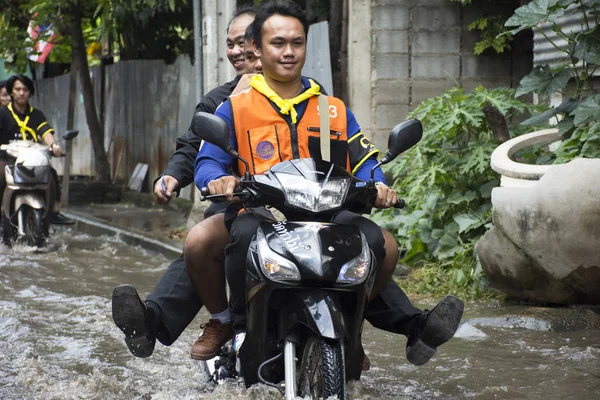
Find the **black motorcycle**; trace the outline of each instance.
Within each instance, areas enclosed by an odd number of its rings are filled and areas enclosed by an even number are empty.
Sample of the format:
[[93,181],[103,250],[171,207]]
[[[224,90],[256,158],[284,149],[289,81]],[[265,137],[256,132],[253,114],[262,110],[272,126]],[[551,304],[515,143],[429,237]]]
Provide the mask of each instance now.
[[[285,216],[285,221],[266,218],[259,227],[247,253],[247,321],[245,338],[238,354],[230,343],[224,346],[215,364],[214,379],[242,376],[247,386],[260,382],[280,389],[287,399],[295,399],[297,395],[307,398],[346,398],[346,382],[360,379],[364,354],[361,342],[364,310],[375,280],[376,270],[375,259],[363,233],[353,226],[328,223],[339,210],[348,210],[357,213],[369,213],[377,193],[373,180],[374,168],[369,183],[355,178],[344,169],[332,163],[314,159],[295,159],[277,164],[264,174],[254,175],[246,173],[234,195],[239,197],[244,208],[254,211],[268,206],[277,209]],[[211,114],[198,112],[192,122],[192,131],[204,140],[217,146],[248,165],[230,145],[227,124]],[[378,166],[387,163],[417,143],[423,134],[419,120],[408,120],[391,130],[388,143],[389,151]],[[224,195],[210,195],[205,187],[202,191],[204,197],[213,200],[223,199]],[[404,206],[400,199],[396,207]]]

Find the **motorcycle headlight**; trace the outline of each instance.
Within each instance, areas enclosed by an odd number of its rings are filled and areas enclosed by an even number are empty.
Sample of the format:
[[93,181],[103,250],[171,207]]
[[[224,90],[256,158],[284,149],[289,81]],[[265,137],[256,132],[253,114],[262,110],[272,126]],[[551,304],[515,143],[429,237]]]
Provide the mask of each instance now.
[[369,271],[371,260],[371,253],[365,236],[361,233],[362,249],[361,254],[343,265],[336,281],[337,283],[350,284],[358,284],[363,282],[367,278]]
[[300,281],[300,274],[296,266],[291,262],[272,250],[269,246],[262,229],[257,229],[257,247],[260,265],[263,272],[269,278],[276,281]]
[[290,205],[314,212],[319,212],[324,211],[338,207],[342,204],[348,190],[350,183],[350,178],[341,178],[331,179],[320,182],[309,181],[300,177],[289,175],[280,180],[283,187],[286,199]]

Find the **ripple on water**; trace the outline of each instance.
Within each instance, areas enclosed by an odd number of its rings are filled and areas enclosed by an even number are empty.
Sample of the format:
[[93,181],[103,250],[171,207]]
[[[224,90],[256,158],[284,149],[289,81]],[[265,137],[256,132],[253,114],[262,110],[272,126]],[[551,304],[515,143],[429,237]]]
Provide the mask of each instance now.
[[88,375],[71,374],[67,371],[53,366],[39,358],[30,360],[17,376],[15,380],[16,385],[30,393],[37,398],[52,399],[105,399],[131,398],[132,393],[129,389],[130,380],[121,381],[114,376],[106,375],[96,368]]

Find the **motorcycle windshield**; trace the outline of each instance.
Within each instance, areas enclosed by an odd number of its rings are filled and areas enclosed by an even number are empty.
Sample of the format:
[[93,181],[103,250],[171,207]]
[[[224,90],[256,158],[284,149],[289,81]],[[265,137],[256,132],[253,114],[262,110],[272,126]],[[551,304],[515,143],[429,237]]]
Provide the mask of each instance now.
[[321,212],[338,208],[343,204],[352,180],[350,175],[343,169],[331,163],[309,159],[296,159],[281,163],[271,168],[270,173],[275,176],[283,190],[286,200],[289,205],[313,212]]

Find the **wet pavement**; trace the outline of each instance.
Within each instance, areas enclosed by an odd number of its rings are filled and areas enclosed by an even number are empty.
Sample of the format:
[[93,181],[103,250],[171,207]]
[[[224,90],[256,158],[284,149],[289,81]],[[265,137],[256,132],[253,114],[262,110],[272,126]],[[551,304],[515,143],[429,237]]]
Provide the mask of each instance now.
[[[0,399],[280,399],[278,394],[263,386],[244,389],[238,382],[214,387],[207,385],[200,365],[189,358],[190,347],[207,315],[201,313],[174,345],[168,347],[158,344],[153,356],[147,359],[134,358],[127,350],[121,333],[111,320],[110,295],[113,287],[122,283],[133,283],[143,298],[148,294],[174,256],[181,251],[183,238],[173,234],[185,227],[185,214],[175,209],[156,206],[142,207],[127,203],[70,207],[64,211],[78,220],[76,226],[59,228],[44,249],[16,246],[10,249],[0,245]],[[549,308],[481,303],[466,304],[463,322],[455,338],[441,348],[433,359],[424,366],[416,367],[407,362],[404,353],[406,338],[380,331],[365,323],[363,342],[372,367],[351,390],[351,399],[558,399],[600,399],[600,318],[598,309],[586,307]],[[424,308],[433,304],[419,304]]]
[[135,245],[141,245],[149,249],[160,252],[171,257],[175,257],[181,252],[187,231],[186,223],[187,219],[187,213],[175,207],[153,204],[150,195],[139,195],[144,197],[146,205],[142,206],[129,202],[97,204],[90,204],[71,206],[63,210],[63,213],[76,221],[75,230],[92,234],[110,234],[123,236],[126,242]]

